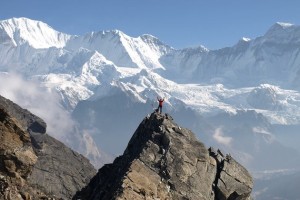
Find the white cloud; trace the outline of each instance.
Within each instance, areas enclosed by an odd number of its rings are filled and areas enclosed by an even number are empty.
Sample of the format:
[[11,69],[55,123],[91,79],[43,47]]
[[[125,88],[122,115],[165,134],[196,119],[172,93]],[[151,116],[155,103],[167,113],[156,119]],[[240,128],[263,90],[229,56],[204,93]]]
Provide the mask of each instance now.
[[34,114],[42,118],[47,124],[47,133],[60,140],[65,140],[68,134],[72,134],[75,124],[70,115],[61,105],[60,102],[60,98],[58,94],[54,91],[48,88],[46,88],[35,82],[26,80],[21,76],[17,74],[9,73],[0,73],[0,95],[5,97],[16,103],[22,107],[27,109]]
[[20,75],[12,73],[6,73],[0,72],[0,95],[10,100],[41,118],[47,123],[47,133],[70,147],[74,150],[88,157],[95,166],[99,167],[100,159],[100,152],[93,139],[89,134],[96,131],[86,131],[81,132],[78,129],[76,122],[72,119],[71,114],[61,105],[61,98],[56,91],[45,87],[39,83],[25,79]]
[[213,137],[218,143],[226,146],[229,147],[231,146],[231,143],[233,139],[231,137],[225,136],[224,135],[221,128],[217,128],[215,131],[215,134],[214,132]]

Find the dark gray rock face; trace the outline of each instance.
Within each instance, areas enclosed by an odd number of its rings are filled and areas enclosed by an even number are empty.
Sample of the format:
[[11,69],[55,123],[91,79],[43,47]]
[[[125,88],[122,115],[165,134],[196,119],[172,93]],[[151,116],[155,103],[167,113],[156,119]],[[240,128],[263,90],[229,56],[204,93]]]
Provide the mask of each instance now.
[[250,196],[253,186],[253,182],[252,178],[246,169],[242,166],[229,155],[224,156],[219,150],[217,151],[210,147],[209,149],[210,155],[216,160],[217,164],[217,172],[215,181],[214,185],[215,189],[216,199],[220,200],[233,199],[251,199]]
[[26,130],[35,132],[43,134],[46,133],[46,123],[40,118],[36,116],[27,110],[22,108],[16,104],[9,100],[5,98],[0,95],[0,106],[4,108],[12,116],[16,119],[17,119],[19,124]]
[[[73,151],[62,143],[46,134],[46,123],[41,119],[10,101],[0,96],[0,108],[6,109],[4,111],[16,121],[20,129],[27,133],[29,138],[29,144],[33,151],[33,158],[36,157],[34,162],[29,170],[30,172],[26,178],[27,185],[34,191],[39,191],[39,193],[43,193],[48,196],[54,197],[58,199],[71,199],[72,197],[77,191],[82,189],[97,172],[87,159],[81,155]],[[29,193],[34,195],[34,192]]]
[[41,134],[32,132],[31,135],[34,146],[34,149],[38,158],[38,159],[28,180],[32,187],[37,188],[47,194],[52,194],[60,198],[67,199],[71,199],[74,194],[88,183],[92,177],[96,174],[96,170],[94,168],[85,157],[73,151],[62,143],[57,140],[46,134]]
[[230,200],[239,199],[250,199],[250,194],[252,190],[253,184],[252,178],[246,169],[228,155],[224,156],[220,151],[214,151],[211,147],[208,151],[203,143],[199,142],[191,131],[181,127],[174,123],[171,116],[153,113],[145,118],[141,123],[131,139],[123,155],[115,159],[114,163],[106,165],[100,169],[98,173],[84,189],[76,194],[73,199],[97,200],[96,199],[106,200],[117,199],[121,200],[130,199],[175,199],[205,200],[226,199]]

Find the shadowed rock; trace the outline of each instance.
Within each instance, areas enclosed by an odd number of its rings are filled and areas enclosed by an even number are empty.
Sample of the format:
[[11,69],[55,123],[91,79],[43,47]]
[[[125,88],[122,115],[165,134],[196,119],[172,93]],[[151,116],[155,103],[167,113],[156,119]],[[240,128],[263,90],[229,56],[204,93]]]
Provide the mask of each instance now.
[[[73,151],[62,143],[46,134],[46,124],[43,120],[5,98],[0,96],[0,171],[0,199],[46,199],[50,198],[61,199],[70,199],[77,191],[82,189],[96,173],[95,169],[85,157]],[[5,193],[12,193],[16,195],[10,198]]]
[[26,130],[36,132],[43,134],[46,133],[46,128],[47,126],[45,122],[40,118],[36,116],[27,110],[22,108],[16,104],[9,100],[1,96],[0,97],[0,106],[6,110],[9,114],[15,118],[24,130]]

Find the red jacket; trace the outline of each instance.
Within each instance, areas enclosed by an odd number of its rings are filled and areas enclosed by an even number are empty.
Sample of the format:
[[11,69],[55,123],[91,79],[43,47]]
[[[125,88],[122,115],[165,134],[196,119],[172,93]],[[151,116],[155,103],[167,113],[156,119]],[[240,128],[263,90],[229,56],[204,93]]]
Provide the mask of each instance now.
[[164,100],[165,99],[159,99],[157,98],[159,102],[159,106],[162,107]]

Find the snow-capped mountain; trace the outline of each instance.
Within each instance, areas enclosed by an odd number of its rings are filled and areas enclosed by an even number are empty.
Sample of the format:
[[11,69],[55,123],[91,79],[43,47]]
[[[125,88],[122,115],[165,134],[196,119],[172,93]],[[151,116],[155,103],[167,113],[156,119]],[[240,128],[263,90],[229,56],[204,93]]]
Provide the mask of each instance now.
[[235,87],[244,86],[255,86],[259,83],[268,83],[278,85],[285,87],[298,87],[299,79],[299,65],[300,59],[299,54],[300,38],[300,27],[295,25],[283,23],[275,23],[267,32],[264,36],[256,38],[252,40],[243,37],[235,46],[211,51],[201,48],[191,51],[191,49],[175,51],[172,55],[168,54],[160,58],[164,64],[164,67],[172,71],[175,67],[175,73],[184,77],[186,81],[190,82],[211,83],[221,83]]
[[13,46],[15,47],[24,45],[28,45],[36,49],[43,49],[53,47],[60,48],[65,46],[67,41],[71,38],[71,36],[60,32],[56,31],[45,23],[39,21],[29,20],[25,18],[14,18],[10,19],[1,21],[0,27],[1,33],[1,45],[8,46]]
[[150,35],[144,35],[137,38],[133,38],[128,36],[122,32],[118,30],[114,30],[112,31],[92,32],[92,33],[81,36],[76,37],[68,42],[66,48],[72,51],[76,50],[80,48],[84,48],[88,49],[92,51],[96,51],[100,53],[113,62],[118,66],[123,67],[131,67],[153,69],[160,68],[164,68],[159,61],[159,59],[162,55],[166,54],[173,49],[167,45],[166,45],[161,42],[156,38]]
[[35,74],[48,73],[51,71],[47,68],[50,66],[53,71],[57,66],[54,60],[63,53],[57,49],[64,47],[68,41],[72,36],[56,31],[46,24],[42,22],[31,20],[24,18],[12,18],[12,19],[0,21],[0,41],[1,71],[13,71],[20,72],[25,75],[28,74],[29,76]]
[[[133,38],[118,30],[93,32],[82,36],[77,36],[60,33],[44,23],[24,18],[15,18],[0,21],[0,63],[0,71],[3,76],[14,73],[20,74],[28,81],[39,84],[43,91],[56,91],[58,97],[55,103],[71,115],[75,127],[80,131],[85,144],[77,145],[83,148],[80,152],[91,152],[94,144],[108,153],[116,155],[121,153],[140,119],[156,107],[156,96],[166,97],[164,111],[172,113],[180,123],[192,129],[207,143],[237,154],[243,162],[253,170],[265,167],[285,167],[275,159],[264,159],[258,155],[268,155],[275,150],[282,157],[287,157],[295,148],[298,156],[300,151],[296,144],[280,139],[284,131],[300,124],[300,54],[300,26],[283,23],[276,23],[262,36],[254,39],[242,38],[236,45],[217,50],[210,50],[202,46],[182,49],[175,49],[164,43],[154,36],[148,35]],[[26,107],[26,94],[20,98],[15,95],[11,95],[17,103]],[[299,160],[289,160],[290,166],[295,166]],[[5,83],[1,82],[0,92],[5,92]],[[61,137],[69,145],[73,139]],[[101,155],[100,150],[93,158]],[[282,127],[278,132],[276,126]],[[271,165],[271,161],[278,164]]]

